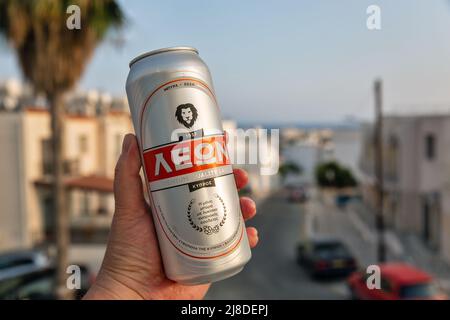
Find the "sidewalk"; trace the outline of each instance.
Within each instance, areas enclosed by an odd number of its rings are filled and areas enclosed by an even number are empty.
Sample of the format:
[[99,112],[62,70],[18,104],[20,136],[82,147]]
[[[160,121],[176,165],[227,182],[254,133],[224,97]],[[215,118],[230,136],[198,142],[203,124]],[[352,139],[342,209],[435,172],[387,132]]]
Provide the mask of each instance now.
[[[438,251],[434,251],[427,247],[417,235],[397,232],[388,228],[385,232],[385,241],[387,249],[388,260],[404,261],[416,266],[434,275],[439,285],[448,293],[450,293],[450,265],[441,258]],[[363,237],[367,238],[375,242],[377,238],[375,227],[375,223],[374,214],[371,210],[366,208],[362,202],[352,202],[346,209],[346,213],[350,216],[352,221]]]

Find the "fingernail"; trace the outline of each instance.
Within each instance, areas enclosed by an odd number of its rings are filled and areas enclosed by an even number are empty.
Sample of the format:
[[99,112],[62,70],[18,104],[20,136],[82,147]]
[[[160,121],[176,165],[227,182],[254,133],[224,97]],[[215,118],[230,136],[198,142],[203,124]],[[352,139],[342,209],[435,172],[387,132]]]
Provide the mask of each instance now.
[[249,200],[248,201],[248,202],[252,209],[252,210],[256,211],[256,204],[254,200],[248,197],[244,197]]
[[128,134],[124,137],[124,138],[122,146],[122,153],[124,153],[128,152],[129,148],[130,148],[132,140],[131,141],[132,137],[132,136]]
[[256,211],[256,202],[255,204],[254,200],[251,199],[251,201],[252,209]]

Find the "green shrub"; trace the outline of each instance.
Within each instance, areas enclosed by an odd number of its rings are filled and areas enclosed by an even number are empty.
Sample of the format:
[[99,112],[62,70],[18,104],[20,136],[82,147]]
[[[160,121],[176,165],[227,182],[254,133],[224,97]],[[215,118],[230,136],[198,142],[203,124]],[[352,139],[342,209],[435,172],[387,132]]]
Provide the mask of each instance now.
[[317,184],[322,187],[333,187],[338,188],[353,187],[357,185],[357,182],[351,171],[349,169],[342,166],[335,161],[329,161],[317,165],[315,171],[315,175]]

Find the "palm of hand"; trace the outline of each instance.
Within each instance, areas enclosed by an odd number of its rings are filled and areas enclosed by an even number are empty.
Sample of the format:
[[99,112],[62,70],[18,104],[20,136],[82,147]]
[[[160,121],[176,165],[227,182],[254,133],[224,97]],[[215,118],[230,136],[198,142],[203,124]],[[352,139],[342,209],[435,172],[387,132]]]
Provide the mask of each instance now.
[[[142,182],[139,173],[141,167],[136,139],[133,135],[127,135],[124,140],[122,153],[117,164],[114,185],[116,208],[109,237],[107,248],[102,266],[95,283],[84,299],[199,299],[203,298],[211,284],[188,286],[177,283],[167,278],[164,272],[153,222],[149,207],[144,197]],[[240,201],[242,211],[245,219],[249,219],[255,214],[256,210],[254,203],[251,199],[242,197]],[[242,188],[247,182],[247,174],[241,170],[234,170],[237,187]],[[251,247],[255,246],[258,240],[256,229],[249,226],[247,233]]]

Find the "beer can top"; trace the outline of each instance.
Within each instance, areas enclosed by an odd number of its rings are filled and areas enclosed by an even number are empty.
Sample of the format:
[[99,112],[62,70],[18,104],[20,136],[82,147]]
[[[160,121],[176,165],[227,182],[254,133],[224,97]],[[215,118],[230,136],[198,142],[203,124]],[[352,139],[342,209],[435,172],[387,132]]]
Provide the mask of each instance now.
[[195,53],[198,54],[198,50],[195,48],[187,46],[178,46],[176,47],[171,47],[154,50],[144,53],[136,57],[130,61],[129,65],[130,69],[132,65],[139,60],[143,59],[143,58],[157,54],[163,53],[171,51],[190,51]]

